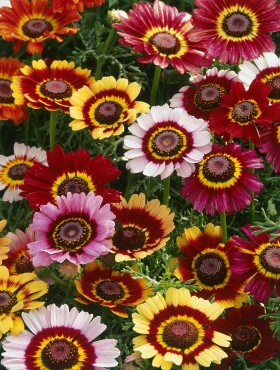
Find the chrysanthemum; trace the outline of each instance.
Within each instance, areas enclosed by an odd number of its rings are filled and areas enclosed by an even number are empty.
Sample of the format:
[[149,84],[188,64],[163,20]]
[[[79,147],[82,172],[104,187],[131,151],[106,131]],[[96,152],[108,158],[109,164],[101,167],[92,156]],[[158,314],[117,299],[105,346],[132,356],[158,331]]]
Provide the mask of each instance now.
[[124,148],[129,150],[124,154],[129,160],[126,166],[132,173],[142,172],[147,176],[155,176],[160,175],[162,179],[166,178],[176,171],[179,176],[186,177],[190,176],[195,169],[194,163],[200,162],[205,154],[211,150],[211,136],[206,122],[191,116],[182,108],[171,109],[166,103],[165,105],[152,107],[149,113],[141,115],[133,125],[128,130],[134,135],[127,135],[124,139]]
[[43,59],[36,61],[34,60],[31,67],[27,65],[21,69],[22,75],[14,77],[11,86],[15,100],[15,103],[19,105],[25,103],[33,109],[39,109],[44,108],[50,111],[55,111],[60,109],[69,114],[70,99],[73,93],[83,86],[88,86],[95,79],[90,76],[91,70],[75,67],[74,62],[61,61],[53,60],[49,66]]
[[9,331],[13,334],[16,335],[24,330],[24,325],[22,319],[17,313],[18,311],[25,310],[34,309],[42,306],[45,303],[42,301],[36,301],[36,299],[47,293],[48,285],[44,282],[38,279],[34,273],[27,273],[10,276],[7,267],[3,266],[0,266],[0,337]]
[[147,299],[147,298],[152,292],[150,288],[148,288],[146,280],[140,278],[136,279],[129,273],[115,271],[108,267],[103,267],[101,263],[97,261],[86,265],[85,269],[82,275],[75,281],[75,285],[80,295],[75,299],[81,303],[86,304],[99,303],[100,305],[108,307],[112,312],[119,316],[127,318],[128,316],[125,308],[138,305]]
[[24,183],[21,187],[21,195],[28,200],[30,207],[36,208],[49,202],[56,204],[56,200],[57,196],[66,196],[68,192],[75,193],[79,193],[83,192],[87,194],[91,191],[98,195],[102,195],[104,203],[115,202],[120,202],[120,192],[105,185],[114,180],[120,175],[121,171],[114,165],[110,159],[100,155],[90,158],[90,153],[83,149],[79,149],[75,152],[64,153],[60,146],[56,145],[53,151],[47,151],[47,165],[38,164],[28,170],[24,179]]
[[153,6],[147,2],[138,2],[133,5],[133,9],[129,11],[128,18],[124,17],[121,22],[114,23],[112,26],[118,30],[118,34],[123,37],[119,41],[120,43],[128,46],[132,46],[135,51],[143,54],[137,61],[141,63],[153,63],[160,66],[161,68],[165,68],[170,64],[181,74],[185,73],[189,71],[196,73],[200,71],[202,66],[209,66],[213,61],[204,57],[205,48],[203,42],[191,42],[188,38],[189,32],[193,27],[191,21],[191,15],[185,12],[179,13],[177,8],[166,4],[161,1],[155,0]]
[[238,79],[243,82],[246,87],[250,86],[253,80],[257,79],[264,83],[268,84],[272,89],[268,97],[269,100],[273,103],[280,102],[280,59],[275,53],[271,52],[267,52],[250,62],[246,61],[239,65]]
[[190,178],[185,180],[181,193],[186,198],[190,200],[194,209],[200,212],[204,211],[212,215],[216,212],[221,212],[225,211],[229,214],[233,212],[237,212],[249,205],[253,198],[252,192],[259,193],[263,186],[257,175],[249,171],[249,169],[258,168],[263,168],[264,166],[261,158],[259,158],[254,150],[248,149],[242,151],[242,147],[236,143],[232,143],[227,145],[222,145],[214,144],[211,153],[207,154],[202,161],[198,164],[198,168],[194,175]]
[[94,6],[101,6],[104,2],[105,4],[105,0],[70,0],[66,1],[62,0],[53,0],[52,3],[52,8],[54,12],[59,12],[61,13],[70,11],[74,11],[84,12],[85,8],[90,8]]
[[16,54],[23,43],[27,43],[26,49],[29,54],[41,54],[44,47],[44,41],[47,39],[54,39],[60,42],[63,41],[62,35],[70,35],[75,34],[79,29],[75,27],[67,27],[66,25],[76,21],[80,18],[79,14],[75,11],[69,11],[66,13],[61,14],[53,11],[48,4],[48,0],[34,0],[30,1],[26,0],[11,0],[11,7],[6,7],[0,8],[0,35],[7,41],[17,41],[14,47],[14,51]]
[[266,231],[256,235],[254,233],[254,229],[248,225],[247,227],[242,228],[243,232],[248,236],[249,240],[243,240],[241,237],[237,236],[232,237],[229,243],[235,250],[232,255],[232,266],[231,264],[232,273],[237,281],[241,281],[245,282],[244,292],[250,292],[258,302],[266,302],[273,295],[280,297],[280,236],[272,241],[270,236]]
[[12,97],[13,91],[11,88],[13,77],[20,74],[20,68],[24,67],[24,63],[23,63],[17,58],[10,58],[2,57],[0,60],[0,120],[11,120],[13,124],[17,125],[21,123],[27,119],[28,113],[25,104],[15,104],[13,96]]
[[260,2],[256,0],[194,0],[197,7],[193,12],[192,22],[195,28],[191,33],[190,39],[195,42],[202,40],[208,44],[206,54],[206,56],[212,59],[218,57],[220,63],[227,63],[238,64],[241,59],[246,60],[250,60],[257,57],[266,51],[275,51],[275,45],[269,33],[279,31],[280,27],[279,19],[280,15],[280,7],[275,0],[271,0]]
[[158,200],[154,199],[146,203],[145,196],[142,192],[141,194],[133,194],[127,202],[123,197],[120,203],[116,203],[111,205],[112,212],[116,215],[116,229],[112,239],[113,246],[111,252],[116,253],[115,259],[117,262],[139,258],[143,258],[164,246],[169,239],[168,234],[174,229],[174,225],[173,221],[174,215],[168,207],[160,204]]
[[256,305],[243,305],[240,309],[232,308],[225,313],[225,318],[219,318],[213,323],[212,327],[217,330],[218,329],[232,338],[230,347],[226,350],[228,357],[222,361],[221,365],[216,367],[220,370],[228,370],[236,358],[238,354],[253,363],[259,363],[275,356],[279,353],[280,347],[280,343],[277,339],[273,337],[273,333],[269,325],[271,321],[270,319],[261,318],[260,316],[265,314],[264,306]]
[[280,117],[280,104],[274,104],[270,105],[268,98],[271,89],[272,88],[258,80],[254,80],[247,91],[241,82],[233,82],[230,92],[222,97],[222,100],[219,104],[220,107],[216,109],[210,114],[209,123],[209,127],[215,134],[228,136],[236,138],[241,138],[245,141],[251,140],[256,145],[260,143],[260,136],[258,126],[268,126]]
[[221,244],[222,234],[222,230],[220,226],[215,226],[209,222],[206,226],[203,232],[197,227],[185,229],[181,237],[177,237],[177,244],[184,256],[172,259],[172,265],[175,265],[174,275],[183,281],[194,279],[195,284],[203,289],[195,293],[196,295],[205,299],[210,299],[214,294],[214,301],[218,303],[224,308],[231,307],[240,307],[244,301],[248,300],[248,294],[241,293],[243,286],[241,281],[237,284],[233,281],[230,268],[231,262],[231,249]]
[[260,131],[260,144],[259,148],[258,148],[261,153],[265,153],[267,162],[271,163],[273,167],[275,172],[278,173],[280,172],[280,123],[279,121],[268,127],[262,128]]
[[73,194],[68,191],[67,196],[57,197],[57,206],[53,204],[49,203],[40,207],[40,211],[34,214],[32,223],[29,228],[36,233],[36,241],[27,244],[34,266],[49,266],[54,260],[60,263],[67,259],[74,264],[86,264],[94,260],[101,255],[107,254],[112,246],[111,242],[108,240],[112,235],[114,231],[114,215],[110,210],[109,204],[101,205],[104,198],[91,192],[86,195],[85,193],[77,193]]
[[173,364],[181,365],[183,370],[187,369],[198,370],[200,365],[208,367],[212,362],[220,363],[227,355],[219,346],[228,347],[230,337],[212,329],[209,325],[223,312],[223,308],[216,303],[212,303],[196,296],[191,296],[189,291],[185,288],[178,289],[172,288],[168,288],[165,299],[159,292],[155,296],[150,298],[144,303],[136,307],[138,312],[132,314],[133,321],[135,325],[133,330],[142,335],[134,338],[134,350],[140,352],[143,358],[154,358],[151,365],[155,367],[160,367],[164,370],[170,370]]
[[85,86],[74,93],[70,101],[71,105],[70,110],[70,116],[75,119],[68,125],[75,131],[87,128],[95,139],[102,139],[114,135],[120,135],[124,130],[124,124],[129,124],[135,121],[138,113],[148,112],[149,106],[147,103],[135,100],[140,93],[141,87],[137,82],[130,83],[127,79],[121,78],[117,80],[112,76],[104,77],[100,80],[93,82],[90,87]]
[[[9,248],[11,240],[7,237],[3,236],[4,237],[0,237],[0,264],[2,264],[3,260],[7,259],[8,258],[7,253],[9,252],[10,246]],[[0,223],[0,232],[2,232],[7,223],[7,221],[5,220],[1,220]]]
[[114,339],[106,339],[95,341],[98,336],[106,330],[107,326],[101,322],[99,316],[93,317],[93,315],[83,311],[80,312],[74,307],[70,309],[66,304],[59,307],[54,304],[21,315],[28,329],[17,336],[9,335],[3,343],[4,350],[2,364],[8,370],[18,369],[25,370],[46,370],[71,369],[75,370],[98,369],[103,366],[109,367],[113,367],[117,365],[115,358],[119,357],[120,351],[116,347],[117,341]]
[[222,95],[229,93],[232,82],[237,80],[237,75],[234,71],[226,70],[219,70],[215,67],[206,71],[205,75],[199,74],[193,76],[188,80],[192,83],[189,86],[185,86],[179,90],[179,93],[175,94],[170,100],[170,107],[182,107],[191,115],[197,118],[202,118],[207,121],[211,112],[218,107],[221,100]]
[[20,193],[19,186],[23,184],[26,171],[34,165],[40,163],[43,165],[46,161],[46,152],[39,148],[27,146],[24,144],[14,143],[14,155],[8,156],[0,155],[0,190],[5,190],[2,200],[11,202],[16,201],[23,198],[18,194]]

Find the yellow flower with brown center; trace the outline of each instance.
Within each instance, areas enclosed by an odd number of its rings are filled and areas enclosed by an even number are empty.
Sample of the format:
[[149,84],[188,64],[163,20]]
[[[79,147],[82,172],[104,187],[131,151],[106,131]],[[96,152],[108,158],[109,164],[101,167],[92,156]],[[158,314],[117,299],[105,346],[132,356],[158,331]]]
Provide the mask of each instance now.
[[[2,264],[2,261],[8,257],[7,254],[9,251],[10,239],[4,236],[5,237],[0,237],[0,264]],[[7,221],[5,220],[1,220],[0,223],[0,232],[2,232],[7,223]]]

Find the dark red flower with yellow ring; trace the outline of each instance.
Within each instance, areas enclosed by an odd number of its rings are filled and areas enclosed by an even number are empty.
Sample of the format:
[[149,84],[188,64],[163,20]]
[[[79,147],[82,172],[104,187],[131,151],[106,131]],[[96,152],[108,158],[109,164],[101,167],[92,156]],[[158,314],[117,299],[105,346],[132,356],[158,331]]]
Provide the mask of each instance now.
[[260,131],[260,136],[261,140],[260,143],[259,148],[258,148],[260,152],[265,154],[267,162],[272,164],[273,168],[276,173],[280,173],[280,121],[274,123],[269,127],[262,128]]

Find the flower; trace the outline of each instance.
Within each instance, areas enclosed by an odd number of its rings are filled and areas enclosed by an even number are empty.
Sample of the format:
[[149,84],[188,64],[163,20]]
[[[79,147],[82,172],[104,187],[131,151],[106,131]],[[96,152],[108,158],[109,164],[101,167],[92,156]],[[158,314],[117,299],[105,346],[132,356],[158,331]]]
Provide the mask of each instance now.
[[23,63],[17,58],[11,58],[2,57],[0,60],[0,120],[11,120],[14,125],[18,125],[27,119],[28,115],[27,109],[25,104],[15,104],[14,99],[12,95],[13,91],[11,88],[11,84],[13,80],[13,77],[20,74],[20,68],[24,67],[24,63]]
[[258,363],[275,356],[279,353],[280,347],[279,341],[273,337],[273,333],[270,327],[271,320],[263,318],[259,316],[266,314],[263,306],[255,304],[253,305],[243,305],[240,309],[232,308],[225,313],[225,318],[218,318],[212,325],[213,329],[218,329],[232,338],[230,347],[226,351],[228,354],[228,358],[222,360],[222,364],[216,367],[220,370],[228,370],[236,358],[236,355],[239,354],[253,363]]
[[73,280],[79,276],[81,272],[81,266],[79,265],[77,265],[67,260],[66,260],[60,264],[59,267],[58,271],[60,275],[64,278],[69,280]]
[[209,116],[212,111],[218,107],[221,100],[222,95],[229,93],[232,82],[237,80],[237,75],[234,71],[226,70],[218,70],[216,67],[206,70],[205,75],[199,74],[190,77],[191,85],[182,87],[177,94],[174,95],[170,100],[170,106],[174,108],[179,107],[183,108],[191,115],[197,118],[201,118],[207,121],[209,120]]
[[203,232],[196,226],[191,228],[185,229],[181,237],[177,237],[177,244],[184,256],[172,259],[171,264],[177,266],[174,272],[175,276],[185,282],[194,278],[194,283],[203,289],[195,293],[196,295],[205,299],[210,299],[214,294],[214,301],[218,303],[224,308],[233,307],[240,307],[244,301],[248,300],[248,294],[242,293],[243,284],[240,281],[238,284],[233,280],[230,268],[231,264],[231,249],[227,245],[221,244],[222,234],[222,230],[220,226],[215,226],[211,223],[208,223]]
[[[8,258],[7,254],[9,251],[9,246],[11,241],[10,240],[8,237],[2,236],[4,237],[0,237],[0,264],[2,264],[4,260]],[[2,232],[7,223],[7,221],[5,220],[1,220],[0,223],[0,232]]]
[[85,86],[77,91],[70,100],[71,105],[70,110],[70,116],[75,119],[69,125],[74,131],[86,128],[89,130],[94,139],[102,139],[114,135],[120,135],[124,130],[124,124],[129,124],[135,121],[137,114],[148,111],[149,107],[147,103],[139,101],[134,101],[140,92],[141,86],[135,82],[129,84],[128,80],[123,78],[117,80],[112,76],[108,76],[91,84],[90,88]]
[[21,318],[17,312],[23,310],[30,310],[35,309],[43,305],[45,302],[34,300],[47,293],[48,287],[47,283],[40,281],[34,273],[26,273],[10,276],[7,267],[0,265],[0,338],[9,331],[13,334],[16,335],[24,330],[24,324]]
[[223,64],[227,63],[238,64],[240,59],[247,60],[254,59],[266,51],[275,51],[275,45],[269,33],[279,31],[280,29],[279,19],[280,13],[280,7],[275,0],[269,0],[261,3],[256,0],[210,0],[206,2],[203,0],[195,0],[196,9],[194,9],[193,14],[192,21],[194,28],[189,37],[191,41],[198,42],[202,39],[207,45],[206,57],[210,58],[214,58],[218,57],[219,62]]
[[67,196],[57,197],[57,206],[49,203],[40,207],[40,211],[34,214],[32,223],[29,228],[36,233],[36,241],[27,244],[34,266],[48,266],[54,261],[61,263],[66,259],[75,264],[86,264],[94,260],[101,255],[107,254],[112,246],[111,242],[108,240],[112,235],[114,231],[114,215],[110,210],[110,204],[101,205],[103,198],[90,191],[87,195],[84,193],[77,193],[73,194],[68,191]]
[[65,304],[59,307],[54,304],[21,315],[28,329],[18,336],[10,335],[3,341],[3,346],[4,350],[2,364],[9,370],[15,369],[15,367],[25,370],[64,369],[73,369],[78,370],[87,369],[96,369],[101,366],[112,367],[117,365],[115,358],[119,357],[120,352],[116,347],[117,341],[113,339],[106,339],[95,341],[96,337],[103,333],[107,327],[101,320],[100,316],[93,317],[93,315],[83,311],[79,312],[76,307],[70,308]]
[[46,152],[39,148],[27,146],[24,144],[14,143],[14,155],[8,156],[0,155],[0,190],[5,190],[2,200],[11,202],[21,200],[22,198],[19,194],[20,192],[19,187],[24,181],[25,174],[28,168],[31,168],[34,164],[39,163],[43,164],[46,160]]
[[133,194],[127,202],[123,197],[120,203],[115,203],[111,205],[111,210],[116,216],[116,230],[112,237],[112,247],[111,252],[116,253],[115,258],[116,262],[143,258],[164,247],[169,239],[167,236],[175,227],[173,221],[174,215],[169,208],[162,204],[156,199],[150,200],[146,205],[145,196],[142,192],[141,194]]
[[0,0],[0,7],[5,7],[3,6],[11,7],[11,3],[10,0]]
[[79,193],[83,192],[87,195],[91,190],[97,195],[102,195],[104,203],[113,202],[118,202],[120,199],[120,192],[105,186],[108,182],[115,180],[121,173],[108,157],[107,159],[101,154],[91,158],[89,152],[83,149],[79,149],[75,152],[64,153],[60,146],[56,145],[53,151],[47,151],[47,165],[38,164],[28,170],[24,179],[24,183],[20,187],[22,196],[28,200],[30,207],[36,208],[49,202],[56,204],[56,200],[57,196],[66,196],[68,192],[75,193]]
[[209,120],[209,127],[215,134],[222,135],[230,135],[236,138],[241,138],[245,141],[251,140],[256,145],[260,143],[260,137],[257,125],[268,126],[274,121],[280,117],[280,104],[269,105],[268,96],[271,90],[271,87],[258,80],[254,80],[247,91],[241,82],[233,83],[229,94],[223,95],[222,100],[219,104],[220,107],[211,112]]
[[209,367],[211,362],[220,363],[227,355],[219,346],[229,346],[230,337],[212,329],[209,325],[223,312],[223,308],[216,303],[212,303],[196,296],[191,296],[189,291],[185,288],[176,289],[174,288],[168,288],[165,299],[159,292],[154,297],[148,298],[146,302],[137,306],[138,313],[133,313],[132,318],[135,325],[133,330],[142,335],[133,338],[134,351],[140,351],[143,358],[149,358],[153,357],[152,366],[156,367],[160,367],[164,370],[169,370],[173,363],[177,365],[182,365],[182,369],[193,369],[198,370],[199,365]]
[[129,11],[128,18],[121,16],[121,22],[117,22],[112,26],[118,30],[118,34],[123,37],[119,41],[120,43],[128,46],[132,46],[135,51],[143,54],[137,61],[141,63],[153,63],[165,69],[170,63],[177,72],[182,74],[190,71],[195,73],[200,71],[202,66],[208,66],[213,62],[204,56],[205,49],[203,43],[191,42],[188,37],[190,31],[193,27],[191,21],[191,15],[185,12],[179,13],[177,8],[169,5],[164,4],[164,2],[155,0],[153,6],[147,2],[144,3],[140,1],[133,5],[133,9]]
[[250,62],[246,61],[239,65],[238,79],[244,84],[246,88],[253,82],[253,80],[257,79],[266,84],[270,86],[272,90],[268,96],[268,98],[271,103],[280,102],[280,89],[279,85],[280,75],[280,59],[275,53],[271,52],[264,52],[262,55]]
[[270,127],[265,127],[260,130],[260,142],[259,151],[266,154],[266,160],[270,163],[271,163],[273,167],[275,172],[278,173],[280,172],[280,121],[273,123]]
[[275,239],[271,240],[271,236],[266,231],[256,235],[253,232],[257,230],[248,225],[242,228],[242,230],[250,240],[243,240],[240,236],[235,236],[230,239],[229,243],[234,249],[232,256],[232,273],[237,281],[241,281],[245,282],[245,286],[244,291],[252,294],[254,298],[260,302],[267,302],[274,292],[276,297],[280,297],[280,235]]
[[75,34],[78,30],[78,28],[72,27],[65,27],[66,25],[76,21],[80,18],[79,14],[75,11],[70,11],[62,14],[53,12],[48,4],[48,0],[34,0],[30,1],[26,0],[10,0],[11,7],[4,7],[0,8],[0,34],[5,41],[16,41],[14,48],[14,53],[17,53],[24,42],[27,42],[27,52],[30,54],[41,54],[44,47],[44,41],[47,39],[54,39],[59,42],[63,41],[62,35],[70,35]]
[[150,288],[148,288],[146,280],[139,278],[135,279],[132,274],[125,272],[119,272],[107,267],[105,267],[98,261],[86,265],[84,272],[75,282],[75,285],[80,295],[75,299],[79,302],[85,304],[91,304],[96,302],[103,306],[107,307],[115,314],[122,317],[127,318],[128,315],[125,309],[127,307],[136,306],[136,305],[145,301],[152,292]]
[[94,6],[100,6],[106,1],[104,0],[69,0],[66,2],[63,0],[53,0],[52,2],[52,6],[53,12],[58,12],[62,13],[70,11],[79,11],[80,13],[84,12],[85,8],[90,8]]
[[108,11],[108,16],[107,18],[110,23],[117,22],[122,22],[123,17],[124,18],[128,18],[128,14],[124,10],[118,9],[113,9]]
[[94,79],[93,77],[89,77],[91,71],[87,69],[83,69],[75,66],[74,62],[53,60],[49,66],[44,60],[32,61],[32,68],[26,65],[25,67],[21,69],[22,75],[13,77],[13,82],[11,86],[16,105],[25,103],[30,107],[34,109],[39,109],[44,108],[50,111],[62,110],[66,113],[69,113],[70,99],[73,93],[78,89],[86,85],[89,85]]
[[134,124],[129,127],[129,131],[134,135],[126,135],[124,139],[124,148],[129,150],[124,154],[128,161],[126,167],[133,173],[143,172],[146,176],[155,176],[160,175],[162,179],[169,177],[175,170],[179,176],[185,177],[190,176],[195,169],[194,163],[200,162],[205,154],[211,150],[211,136],[206,122],[191,116],[181,108],[172,109],[166,103],[165,105],[152,107],[149,113],[141,115]]
[[224,211],[229,214],[233,212],[237,212],[249,205],[253,198],[252,192],[259,193],[264,186],[256,175],[250,172],[249,169],[254,168],[263,168],[264,166],[261,158],[258,157],[255,151],[251,149],[243,150],[239,144],[235,143],[231,143],[227,145],[222,145],[214,144],[211,153],[207,154],[202,161],[198,164],[198,168],[194,175],[190,178],[185,180],[181,193],[183,197],[189,199],[193,205],[194,209],[200,212],[204,211],[212,216],[217,210],[219,213]]

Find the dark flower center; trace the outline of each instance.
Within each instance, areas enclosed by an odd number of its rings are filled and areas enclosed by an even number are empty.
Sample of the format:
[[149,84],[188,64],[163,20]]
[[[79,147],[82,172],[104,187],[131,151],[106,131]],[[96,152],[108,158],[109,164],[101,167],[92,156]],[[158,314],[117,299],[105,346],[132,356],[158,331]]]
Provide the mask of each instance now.
[[180,49],[180,43],[177,37],[167,32],[159,32],[153,36],[149,39],[149,43],[150,43],[156,47],[159,53],[166,54],[166,55],[177,54]]
[[105,280],[97,284],[96,291],[98,296],[105,300],[110,301],[116,301],[124,297],[125,294],[123,289],[121,285],[118,283],[114,281]]
[[162,336],[163,336],[163,340],[168,346],[182,349],[183,350],[190,347],[197,342],[199,334],[198,330],[194,324],[188,321],[184,320],[176,320],[167,324],[164,329]]
[[45,365],[47,369],[54,370],[72,369],[78,362],[79,360],[79,355],[77,346],[70,341],[66,339],[56,339],[51,341],[43,348],[41,356],[43,364]]
[[247,14],[240,12],[235,12],[237,13],[232,13],[227,15],[224,19],[222,24],[222,28],[226,35],[230,36],[234,38],[242,38],[242,37],[250,35],[252,31],[253,25],[252,21],[248,16]]
[[194,267],[198,277],[202,284],[212,287],[216,285],[223,284],[227,276],[228,272],[224,259],[217,253],[213,252],[209,252],[199,256],[196,260]]
[[220,85],[216,84],[210,84],[210,83],[202,86],[198,89],[194,96],[194,102],[197,107],[203,111],[211,111],[218,107],[221,100],[221,96],[225,94],[226,92],[225,88]]
[[16,304],[17,304],[17,299],[15,294],[7,292],[8,291],[0,291],[0,314],[4,314],[5,313],[7,314],[11,312],[12,307]]
[[24,34],[30,38],[35,39],[40,37],[43,36],[46,31],[50,32],[51,30],[52,32],[53,28],[51,24],[45,20],[43,19],[37,19],[35,18],[28,21],[23,25],[22,29]]
[[96,109],[94,115],[95,120],[101,124],[104,125],[112,125],[116,123],[120,118],[123,111],[123,107],[118,102],[112,101],[108,101],[101,103]]
[[243,101],[235,105],[232,111],[232,118],[240,124],[246,124],[251,122],[256,118],[258,114],[258,110],[256,104],[250,101]]
[[203,174],[206,179],[213,182],[226,182],[229,180],[233,178],[235,170],[235,166],[232,160],[222,155],[216,155],[206,159],[206,160],[203,166],[202,171]]
[[8,177],[15,181],[18,180],[23,180],[25,175],[26,170],[31,167],[24,163],[22,164],[17,164],[10,168],[8,172]]
[[34,267],[30,259],[23,255],[16,260],[16,264],[15,266],[16,272],[20,274],[23,273],[28,272],[32,272],[34,271]]
[[249,352],[255,349],[259,344],[261,340],[261,337],[259,332],[255,327],[247,325],[242,325],[233,331],[233,332],[231,336],[232,339],[231,344],[232,349],[237,352]]
[[87,182],[83,179],[76,176],[72,177],[74,178],[68,178],[65,180],[58,186],[57,195],[62,196],[62,195],[66,196],[68,192],[71,192],[72,194],[77,193],[79,194],[82,193],[88,194],[90,190]]
[[11,82],[12,81],[1,79],[0,80],[0,103],[8,104],[12,104],[14,101],[14,99],[12,95],[13,93],[12,89],[10,88]]
[[279,71],[279,75],[273,77],[269,79],[268,79],[266,83],[270,85],[272,88],[272,90],[269,95],[269,99],[273,100],[274,101],[280,101],[280,73]]
[[70,85],[64,81],[60,80],[50,80],[45,82],[41,85],[40,90],[41,94],[51,99],[55,99],[60,100],[70,98],[72,95],[72,89]]
[[269,243],[266,248],[262,250],[259,257],[262,267],[264,267],[266,271],[268,271],[275,274],[280,274],[280,245]]
[[153,138],[151,142],[153,152],[160,157],[164,159],[168,159],[168,158],[176,156],[181,153],[184,148],[183,140],[183,136],[181,135],[177,132],[174,130],[168,129],[160,132],[156,134]]
[[123,250],[127,250],[131,251],[140,249],[144,247],[146,239],[145,233],[146,232],[138,228],[130,226],[128,226],[116,231],[112,238],[113,244],[115,247],[121,251]]

